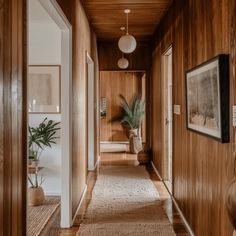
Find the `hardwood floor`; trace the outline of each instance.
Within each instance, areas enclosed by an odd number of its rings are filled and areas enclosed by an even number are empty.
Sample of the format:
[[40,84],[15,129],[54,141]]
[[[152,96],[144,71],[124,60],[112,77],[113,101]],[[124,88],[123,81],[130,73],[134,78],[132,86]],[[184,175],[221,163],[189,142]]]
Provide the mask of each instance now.
[[[97,179],[97,174],[98,170],[94,172],[89,172],[87,181],[88,189],[86,195],[76,219],[73,227],[69,229],[59,229],[60,216],[60,212],[57,212],[57,216],[52,220],[55,222],[50,222],[50,228],[47,227],[47,233],[44,229],[44,235],[55,236],[75,236],[79,229],[79,225],[80,225],[83,219],[86,210],[88,206],[92,196],[92,191]],[[160,180],[157,176],[153,169],[151,165],[147,165],[147,170],[150,175],[150,177],[156,187],[158,191],[164,208],[169,219],[173,226],[175,232],[177,236],[190,236],[179,214],[175,208],[171,198],[164,184]],[[117,153],[110,154],[105,152],[101,157],[100,165],[134,165],[136,159],[136,155],[131,154]],[[113,163],[112,159],[115,160]]]

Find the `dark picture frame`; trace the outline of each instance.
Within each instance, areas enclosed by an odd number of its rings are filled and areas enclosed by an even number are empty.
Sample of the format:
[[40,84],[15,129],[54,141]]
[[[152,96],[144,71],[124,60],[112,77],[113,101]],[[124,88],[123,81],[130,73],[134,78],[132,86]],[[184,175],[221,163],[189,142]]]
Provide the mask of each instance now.
[[229,142],[229,55],[222,54],[197,66],[186,72],[186,113],[187,129],[213,138],[223,143]]

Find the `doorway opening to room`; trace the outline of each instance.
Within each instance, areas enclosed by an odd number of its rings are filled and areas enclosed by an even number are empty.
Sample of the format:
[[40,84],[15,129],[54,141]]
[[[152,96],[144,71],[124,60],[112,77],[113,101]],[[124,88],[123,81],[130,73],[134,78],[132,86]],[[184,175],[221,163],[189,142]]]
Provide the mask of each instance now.
[[172,188],[173,170],[172,166],[173,160],[172,162],[173,152],[173,102],[172,93],[173,95],[172,86],[172,72],[173,68],[172,59],[172,47],[171,45],[162,56],[163,60],[163,83],[164,89],[163,87],[164,95],[164,105],[163,103],[164,111],[164,117],[163,115],[164,121],[164,149],[163,147],[164,153],[164,180],[167,187],[170,192],[172,193]]
[[96,122],[98,118],[97,115],[97,108],[96,110],[97,104],[97,97],[95,76],[94,63],[91,57],[87,51],[86,56],[86,60],[87,80],[87,118],[88,116],[87,125],[87,170],[90,171],[94,171],[96,167],[99,160],[98,159],[97,151],[96,147],[97,145]]
[[[27,42],[28,48],[28,115],[29,137],[28,180],[28,197],[27,235],[31,236],[36,235],[50,235],[49,228],[55,233],[57,229],[64,228],[69,228],[72,224],[71,199],[71,140],[72,134],[71,123],[72,69],[72,29],[70,24],[58,4],[56,0],[28,0],[28,38]],[[52,219],[56,228],[51,228]]]
[[[134,100],[134,97],[138,95],[142,101],[146,101],[146,75],[145,71],[100,71],[100,143],[101,161],[103,165],[117,164],[118,165],[138,165],[138,155],[133,153],[130,146],[129,132],[130,128],[125,124],[121,124],[120,119],[116,120],[117,116],[119,118],[123,115],[122,104],[127,102],[130,107]],[[146,142],[146,112],[145,110],[143,119],[139,131],[141,139],[141,145],[145,150]]]

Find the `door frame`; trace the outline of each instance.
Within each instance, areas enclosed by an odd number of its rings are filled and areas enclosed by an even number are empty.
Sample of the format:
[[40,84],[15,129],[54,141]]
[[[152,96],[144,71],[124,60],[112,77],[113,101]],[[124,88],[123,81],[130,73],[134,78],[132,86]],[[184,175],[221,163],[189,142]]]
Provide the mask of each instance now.
[[[173,187],[173,168],[173,116],[173,45],[171,44],[162,54],[162,92],[163,101],[162,104],[162,112],[163,134],[163,142],[162,146],[163,150],[163,167],[162,165],[163,171],[163,179],[165,183],[169,178],[169,146],[169,141],[171,141],[172,162],[171,169],[171,173],[172,179],[171,186],[168,185],[170,184],[165,184],[168,189],[170,193],[172,193]],[[171,55],[171,86],[172,87],[171,94],[172,101],[171,104],[171,109],[169,106],[169,77],[166,73],[166,62],[169,63],[169,59],[166,58],[170,56]],[[169,136],[168,132],[169,130],[167,126],[168,125],[167,121],[172,123],[171,128],[171,140],[169,140]],[[171,121],[168,120],[170,114],[168,114],[171,110]],[[168,138],[168,146],[166,146],[166,138]],[[167,109],[166,111],[166,107],[167,105]]]
[[94,171],[96,167],[95,158],[96,152],[95,154],[96,146],[96,138],[95,140],[96,132],[96,95],[95,90],[96,92],[95,73],[95,67],[94,62],[89,53],[86,50],[86,66],[87,92],[86,90],[87,96],[87,126],[87,141],[86,139],[87,145],[87,170],[90,171]]
[[39,0],[40,3],[60,29],[62,33],[61,39],[62,39],[62,57],[61,66],[61,224],[60,222],[62,228],[69,228],[73,225],[72,216],[72,27],[70,23],[59,5],[56,0]]

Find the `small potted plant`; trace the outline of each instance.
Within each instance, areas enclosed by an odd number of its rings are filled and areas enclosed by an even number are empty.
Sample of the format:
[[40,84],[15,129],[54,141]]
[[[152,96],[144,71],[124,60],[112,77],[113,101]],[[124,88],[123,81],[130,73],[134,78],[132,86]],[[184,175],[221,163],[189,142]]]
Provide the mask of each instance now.
[[123,95],[120,94],[119,96],[121,99],[121,114],[115,117],[110,121],[114,122],[119,121],[125,128],[128,132],[128,135],[130,143],[130,152],[133,153],[139,153],[143,148],[142,149],[141,129],[141,124],[144,118],[145,114],[145,101],[143,100],[141,95],[134,95],[130,105],[126,100]]
[[34,169],[33,173],[28,175],[28,179],[31,186],[29,187],[28,192],[28,201],[29,205],[33,205],[34,206],[43,204],[44,200],[44,194],[43,190],[41,186],[44,181],[44,180],[41,176],[39,180],[38,170],[39,172],[39,160],[42,153],[45,147],[52,147],[52,144],[56,144],[55,140],[59,137],[56,137],[56,133],[60,128],[57,126],[61,123],[59,122],[55,122],[46,118],[36,127],[29,127],[29,144],[28,142],[29,148],[29,164],[33,166],[35,168]]

